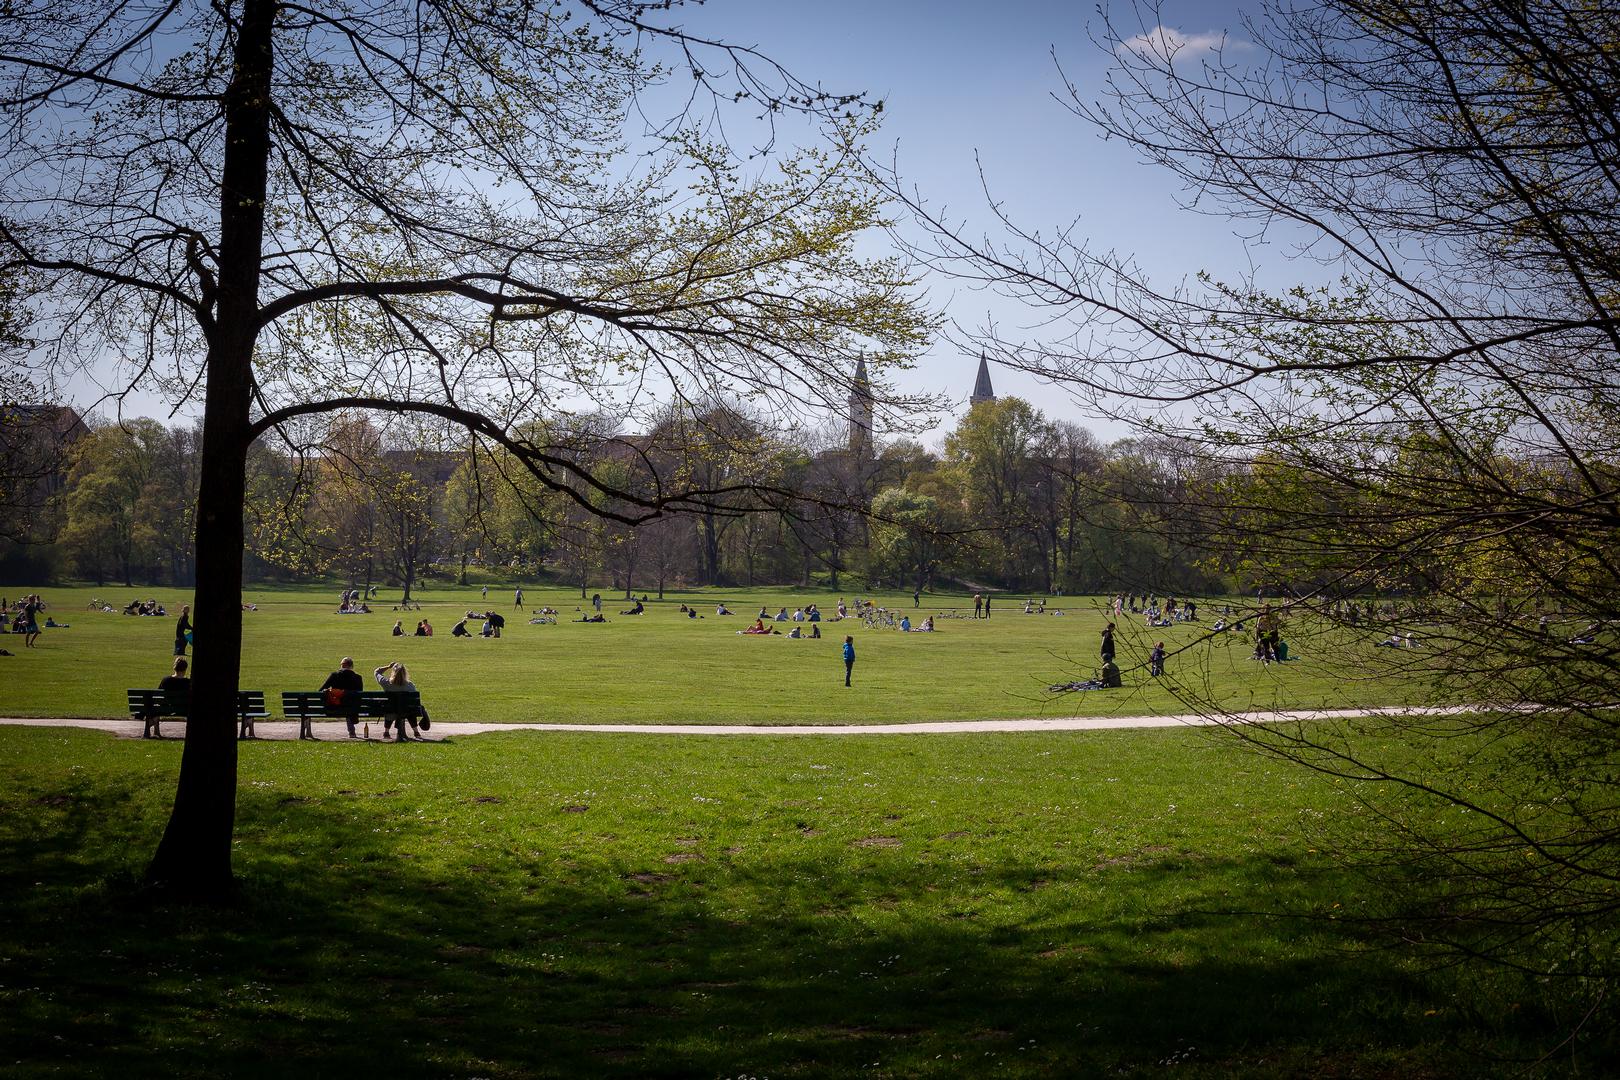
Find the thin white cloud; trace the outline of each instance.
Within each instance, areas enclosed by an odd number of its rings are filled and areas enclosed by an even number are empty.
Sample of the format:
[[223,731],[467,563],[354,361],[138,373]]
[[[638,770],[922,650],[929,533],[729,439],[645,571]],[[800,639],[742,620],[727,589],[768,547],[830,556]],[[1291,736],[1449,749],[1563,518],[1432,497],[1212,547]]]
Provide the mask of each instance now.
[[1201,33],[1188,33],[1162,24],[1145,33],[1136,35],[1121,42],[1116,49],[1116,53],[1127,53],[1146,58],[1156,58],[1162,60],[1189,59],[1221,51],[1241,50],[1248,47],[1249,42],[1230,38],[1222,31],[1209,31]]

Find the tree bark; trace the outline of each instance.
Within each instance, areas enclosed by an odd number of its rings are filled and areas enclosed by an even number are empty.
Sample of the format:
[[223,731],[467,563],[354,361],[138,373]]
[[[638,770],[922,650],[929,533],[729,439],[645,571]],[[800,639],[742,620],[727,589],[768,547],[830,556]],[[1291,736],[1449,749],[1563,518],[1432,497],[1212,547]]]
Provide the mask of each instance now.
[[192,692],[176,796],[170,820],[146,874],[148,885],[190,900],[219,900],[233,892],[231,856],[236,780],[235,697],[240,669],[243,526],[253,354],[259,327],[259,285],[268,156],[274,0],[245,0],[235,54],[235,72],[225,100],[226,117],[217,294],[212,324],[208,326],[207,383],[198,492],[196,622]]

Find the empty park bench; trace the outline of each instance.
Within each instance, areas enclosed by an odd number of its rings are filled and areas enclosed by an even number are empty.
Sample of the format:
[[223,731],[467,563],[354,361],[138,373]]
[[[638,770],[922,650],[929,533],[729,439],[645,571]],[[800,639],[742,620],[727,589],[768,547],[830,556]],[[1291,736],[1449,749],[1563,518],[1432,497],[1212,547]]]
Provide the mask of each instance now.
[[[189,691],[165,691],[161,689],[127,689],[129,714],[147,725],[142,737],[149,731],[157,734],[160,718],[186,719],[189,711]],[[265,706],[264,691],[238,691],[236,717],[240,725],[240,737],[247,737],[254,732],[254,720],[270,716]]]
[[299,738],[314,738],[311,725],[315,717],[357,718],[379,718],[398,716],[403,723],[421,715],[420,695],[415,692],[401,692],[363,691],[353,697],[358,700],[351,700],[347,695],[344,705],[333,707],[325,705],[324,691],[283,691],[282,696],[283,715],[289,719],[299,719]]

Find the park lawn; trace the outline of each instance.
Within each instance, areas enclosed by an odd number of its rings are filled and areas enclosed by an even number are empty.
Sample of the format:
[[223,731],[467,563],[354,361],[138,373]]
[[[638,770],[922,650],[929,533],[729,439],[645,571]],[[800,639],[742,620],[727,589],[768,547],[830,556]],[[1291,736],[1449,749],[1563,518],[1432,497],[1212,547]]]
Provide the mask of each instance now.
[[[1026,1077],[1176,1073],[1186,1076],[1479,1076],[1537,1057],[1560,1040],[1560,1023],[1504,974],[1427,969],[1354,933],[1338,916],[1364,910],[1365,886],[1324,852],[1327,838],[1377,826],[1346,785],[1262,758],[1214,732],[1185,729],[980,736],[725,738],[511,732],[435,744],[253,743],[242,746],[236,864],[244,892],[235,910],[150,910],[132,889],[165,821],[182,747],[70,730],[0,729],[0,1040],[8,1076],[377,1076]],[[1614,1053],[1586,1039],[1582,1061],[1600,1074]],[[1568,1053],[1544,1068],[1513,1065],[1514,1075],[1556,1074]]]
[[[849,724],[1026,717],[1175,714],[1189,711],[1178,690],[1236,709],[1361,707],[1438,700],[1420,677],[1391,671],[1369,642],[1379,635],[1312,637],[1298,661],[1265,667],[1250,659],[1250,639],[1233,633],[1202,642],[1215,613],[1205,611],[1203,622],[1150,631],[1137,619],[1123,622],[1118,649],[1127,687],[1119,692],[1047,693],[1047,685],[1095,676],[1102,617],[1102,598],[1062,598],[1063,615],[1021,615],[1018,601],[1000,597],[990,620],[940,619],[935,635],[866,629],[860,622],[822,623],[822,640],[738,636],[761,606],[793,608],[812,601],[831,612],[838,596],[786,589],[673,592],[638,617],[619,616],[624,601],[604,598],[605,625],[571,623],[582,601],[568,590],[526,590],[524,611],[514,611],[510,590],[492,590],[486,602],[476,589],[433,589],[420,613],[390,611],[395,595],[382,593],[371,615],[337,616],[337,590],[258,589],[245,594],[260,610],[246,613],[241,686],[270,692],[316,688],[343,655],[352,655],[363,672],[396,659],[406,663],[435,720],[533,722]],[[0,658],[0,716],[121,716],[127,688],[154,686],[170,665],[175,617],[188,597],[174,590],[140,590],[165,602],[171,618],[144,618],[85,610],[92,595],[122,607],[129,589],[78,587],[40,590],[64,630],[45,630],[39,648]],[[467,610],[501,610],[509,620],[501,640],[451,639],[448,631]],[[963,608],[964,598],[927,596],[916,611],[909,596],[877,598],[916,616]],[[845,633],[854,634],[858,654],[854,690],[843,688],[839,646]],[[1170,649],[1169,679],[1148,679],[1145,655],[1157,639]],[[435,625],[434,638],[389,637],[396,617],[410,630],[423,615]],[[561,610],[559,625],[527,625],[527,611],[545,604]],[[724,597],[738,616],[715,616],[715,599]],[[705,617],[687,620],[677,609],[689,600]]]

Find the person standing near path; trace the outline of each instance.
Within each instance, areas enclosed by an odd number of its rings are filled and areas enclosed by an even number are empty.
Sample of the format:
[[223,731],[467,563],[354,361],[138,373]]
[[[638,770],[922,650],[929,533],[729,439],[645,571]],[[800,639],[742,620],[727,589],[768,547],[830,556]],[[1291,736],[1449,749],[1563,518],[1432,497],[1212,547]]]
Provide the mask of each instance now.
[[990,617],[991,599],[991,594],[986,594],[984,601],[984,616],[987,621]]
[[842,648],[842,653],[846,671],[845,686],[850,688],[853,667],[856,655],[852,636],[846,635]]
[[486,584],[482,586],[482,599],[487,601],[488,591],[488,585]]
[[177,657],[184,656],[189,642],[192,630],[192,625],[189,617],[190,613],[189,604],[181,607],[181,613],[176,626],[174,648],[173,655]]
[[523,592],[520,586],[515,588],[514,593],[514,609],[521,609],[523,602]]
[[1164,666],[1166,654],[1164,644],[1161,640],[1154,647],[1150,656],[1150,676],[1157,677],[1164,675]]
[[973,618],[978,619],[982,617],[983,598],[978,592],[973,595],[974,611]]
[[920,585],[914,589],[913,598],[915,608],[920,608]]
[[1103,632],[1100,654],[1104,664],[1114,663],[1116,652],[1114,638],[1115,624],[1110,622]]

